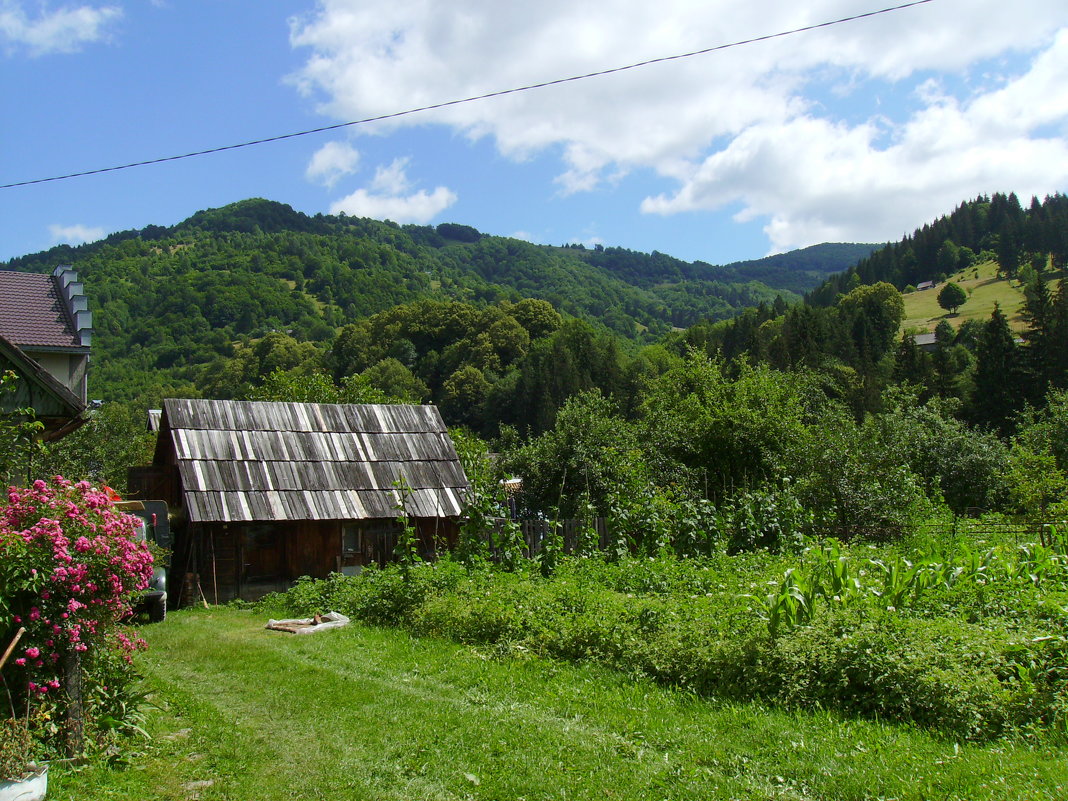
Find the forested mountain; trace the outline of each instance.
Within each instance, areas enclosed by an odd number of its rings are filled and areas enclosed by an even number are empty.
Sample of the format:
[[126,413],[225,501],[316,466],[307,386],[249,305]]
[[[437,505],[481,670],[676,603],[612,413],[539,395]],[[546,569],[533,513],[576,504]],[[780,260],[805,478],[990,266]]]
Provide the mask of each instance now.
[[830,305],[836,296],[860,284],[870,284],[885,281],[901,290],[928,280],[938,281],[975,261],[996,261],[1006,275],[1015,276],[1022,265],[1033,261],[1036,269],[1041,269],[1049,257],[1055,269],[1063,268],[1068,260],[1068,197],[1059,194],[1048,197],[1043,201],[1033,198],[1025,211],[1014,192],[1007,195],[997,193],[963,203],[951,213],[919,229],[899,242],[878,250],[843,272],[830,278],[808,297],[815,305]]
[[780,289],[788,290],[802,294],[816,288],[832,275],[849,269],[881,247],[881,245],[842,243],[826,243],[759,259],[732,263],[718,269],[724,280],[748,281],[753,280],[763,282]]
[[[1058,195],[1023,210],[1011,195],[969,202],[950,215],[871,255],[813,292],[810,302],[792,304],[766,285],[719,282],[781,267],[778,262],[717,268],[613,248],[548,247],[488,236],[464,225],[402,226],[344,217],[307,217],[281,205],[256,200],[198,214],[178,226],[117,234],[102,243],[14,260],[8,267],[44,270],[69,261],[83,274],[97,314],[92,394],[110,400],[89,425],[49,449],[50,470],[63,473],[94,465],[102,480],[117,481],[133,458],[111,444],[136,441],[144,407],[169,396],[356,402],[409,401],[436,403],[448,423],[496,440],[501,466],[523,476],[528,510],[542,515],[599,513],[622,522],[635,537],[656,537],[708,514],[736,528],[743,548],[836,527],[902,526],[946,508],[959,515],[977,508],[1045,513],[1068,486],[1068,458],[1063,449],[1068,374],[1068,293],[1063,282],[1068,204]],[[1028,327],[1019,343],[998,308],[989,320],[950,325],[951,303],[928,352],[901,329],[905,309],[899,286],[978,265],[1015,275],[1023,290]],[[672,306],[672,292],[691,305]]]
[[[281,203],[255,199],[200,212],[172,227],[154,226],[113,234],[104,240],[78,247],[63,246],[0,264],[0,268],[45,272],[64,262],[74,265],[85,281],[96,328],[90,395],[105,399],[127,399],[146,393],[152,396],[240,391],[229,378],[242,372],[219,362],[248,352],[269,334],[286,337],[290,357],[273,359],[291,368],[292,354],[325,353],[341,328],[402,305],[426,301],[467,304],[483,309],[532,298],[545,300],[566,317],[584,320],[603,338],[611,331],[633,342],[653,340],[671,329],[706,319],[726,319],[742,308],[798,296],[753,280],[745,265],[717,268],[701,263],[689,264],[659,253],[643,254],[616,248],[550,247],[484,234],[464,225],[414,226],[342,216],[305,215]],[[836,247],[820,256],[821,270],[839,269],[858,254],[853,246]],[[268,356],[251,374],[245,359],[242,383],[254,384],[263,377],[258,368],[274,363]],[[805,253],[802,273],[810,274],[809,255]],[[790,269],[782,268],[766,275],[786,276]],[[467,330],[456,330],[455,341],[466,338]]]
[[[770,364],[781,370],[817,370],[828,392],[849,402],[858,416],[880,409],[886,387],[906,382],[920,388],[922,398],[938,397],[960,401],[963,415],[975,423],[1010,434],[1024,406],[1042,407],[1048,390],[1068,387],[1068,290],[1063,283],[1068,256],[1068,199],[1063,194],[1032,201],[1024,211],[1015,195],[995,195],[962,204],[951,214],[870,255],[853,268],[831,278],[808,296],[806,303],[779,310],[766,306],[750,309],[728,322],[705,322],[673,337],[675,352],[694,346],[733,360]],[[900,291],[910,291],[921,281],[939,281],[962,270],[976,271],[980,263],[1017,282],[1024,295],[1023,315],[1028,325],[1019,342],[997,305],[988,321],[969,320],[954,327],[948,320],[956,315],[953,302],[942,303],[947,313],[937,326],[933,348],[921,351],[908,331],[899,332],[905,313]],[[967,295],[960,291],[957,306],[965,302]]]

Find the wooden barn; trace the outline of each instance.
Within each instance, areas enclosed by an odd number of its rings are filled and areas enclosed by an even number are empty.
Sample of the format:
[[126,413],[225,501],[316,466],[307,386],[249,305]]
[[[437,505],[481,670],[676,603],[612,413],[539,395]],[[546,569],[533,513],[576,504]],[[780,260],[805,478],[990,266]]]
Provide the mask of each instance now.
[[131,486],[137,497],[165,499],[182,523],[172,562],[171,598],[180,594],[179,581],[187,577],[180,602],[196,600],[189,596],[196,584],[210,603],[237,598],[254,599],[270,591],[284,589],[300,576],[324,577],[332,572],[355,573],[370,563],[384,564],[394,558],[401,506],[418,531],[421,556],[432,557],[437,548],[455,543],[460,515],[469,484],[436,406],[354,405],[169,399],[163,403],[153,467],[131,470]]

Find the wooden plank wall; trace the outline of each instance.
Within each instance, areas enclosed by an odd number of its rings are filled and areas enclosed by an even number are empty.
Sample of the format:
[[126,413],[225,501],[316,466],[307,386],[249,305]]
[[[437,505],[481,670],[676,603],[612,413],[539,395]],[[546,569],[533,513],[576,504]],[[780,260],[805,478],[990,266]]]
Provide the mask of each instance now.
[[[372,563],[384,564],[395,560],[396,532],[385,532],[393,520],[359,521],[379,533],[365,540],[363,552],[344,558],[342,538],[343,521],[303,521],[276,523],[214,523],[190,525],[187,540],[193,551],[175,555],[172,583],[173,602],[187,605],[199,601],[196,584],[209,604],[222,603],[238,598],[254,600],[268,592],[285,590],[300,576],[323,578],[345,566],[366,566]],[[420,557],[434,559],[442,548],[454,548],[458,538],[458,524],[452,520],[419,519],[414,522],[420,542]],[[179,584],[187,572],[195,574],[192,589],[181,592]]]
[[177,470],[174,465],[156,465],[143,467],[132,467],[128,469],[128,497],[132,500],[164,500],[172,510],[181,506],[181,500]]

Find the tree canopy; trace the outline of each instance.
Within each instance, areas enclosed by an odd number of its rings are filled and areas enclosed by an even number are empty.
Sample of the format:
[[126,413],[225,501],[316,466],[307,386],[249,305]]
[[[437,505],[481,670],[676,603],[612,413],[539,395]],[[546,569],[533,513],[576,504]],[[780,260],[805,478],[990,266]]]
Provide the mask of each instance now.
[[966,292],[957,284],[953,282],[947,282],[943,288],[939,292],[937,299],[939,306],[955,315],[959,307],[965,304],[968,298]]

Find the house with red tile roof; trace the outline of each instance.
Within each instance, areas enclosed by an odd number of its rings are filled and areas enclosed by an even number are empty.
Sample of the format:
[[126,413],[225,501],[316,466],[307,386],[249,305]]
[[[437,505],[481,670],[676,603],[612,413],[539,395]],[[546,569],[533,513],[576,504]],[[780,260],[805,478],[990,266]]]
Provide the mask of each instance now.
[[20,379],[15,395],[0,398],[0,411],[31,407],[45,427],[43,435],[46,440],[59,438],[80,425],[87,401],[86,383],[92,333],[92,320],[82,282],[70,267],[60,266],[49,275],[0,270],[0,370],[13,370]]

